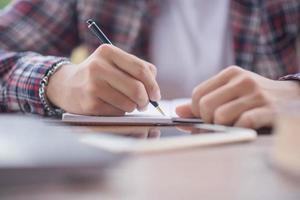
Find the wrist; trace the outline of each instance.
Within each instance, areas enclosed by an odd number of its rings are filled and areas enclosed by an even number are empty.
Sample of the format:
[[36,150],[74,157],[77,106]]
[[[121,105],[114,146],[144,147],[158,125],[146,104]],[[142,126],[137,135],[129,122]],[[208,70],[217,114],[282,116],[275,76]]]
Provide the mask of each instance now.
[[52,100],[48,94],[50,83],[50,81],[57,72],[61,70],[63,66],[67,65],[71,62],[64,60],[61,61],[55,64],[47,71],[40,84],[39,93],[40,99],[45,111],[46,111],[46,115],[50,116],[63,114],[61,113],[64,112],[60,109],[57,109],[61,106],[55,104]]
[[273,85],[275,86],[274,93],[276,95],[276,99],[280,101],[294,100],[300,97],[300,82],[297,80],[279,80],[281,81],[276,81],[277,85]]
[[294,94],[295,97],[300,97],[300,84],[299,80],[290,80],[285,82],[287,82],[287,83],[290,87],[290,91],[293,95]]

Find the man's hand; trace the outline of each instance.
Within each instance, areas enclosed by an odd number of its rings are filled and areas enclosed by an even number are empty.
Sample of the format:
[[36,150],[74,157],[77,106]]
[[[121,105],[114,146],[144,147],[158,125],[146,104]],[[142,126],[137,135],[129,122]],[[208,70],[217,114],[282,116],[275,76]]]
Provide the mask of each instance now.
[[277,81],[268,79],[251,72],[242,69],[238,67],[233,66],[227,68],[214,77],[199,85],[193,91],[191,104],[177,107],[176,111],[179,116],[184,117],[200,117],[207,123],[213,123],[225,125],[231,125],[251,128],[255,129],[272,125],[274,114],[280,103],[287,100],[294,100],[300,97],[300,92],[299,83],[296,81]]
[[115,46],[103,44],[99,47],[92,55],[79,65],[67,65],[60,68],[50,79],[46,93],[48,98],[52,103],[68,112],[80,114],[97,115],[122,115],[126,112],[132,112],[135,108],[144,109],[147,105],[150,99],[156,101],[160,99],[160,90],[156,81],[156,68],[151,64],[123,51]]

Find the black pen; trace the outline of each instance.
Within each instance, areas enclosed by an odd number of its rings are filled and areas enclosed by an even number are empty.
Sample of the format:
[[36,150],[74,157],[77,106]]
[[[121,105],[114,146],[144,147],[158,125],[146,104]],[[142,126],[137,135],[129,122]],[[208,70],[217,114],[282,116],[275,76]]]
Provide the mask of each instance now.
[[[87,21],[88,27],[94,34],[102,43],[114,45],[112,43],[101,30],[95,22],[91,19],[90,19],[88,20]],[[149,100],[149,101],[161,114],[165,116],[165,114],[161,108],[160,108],[158,103],[155,101]]]

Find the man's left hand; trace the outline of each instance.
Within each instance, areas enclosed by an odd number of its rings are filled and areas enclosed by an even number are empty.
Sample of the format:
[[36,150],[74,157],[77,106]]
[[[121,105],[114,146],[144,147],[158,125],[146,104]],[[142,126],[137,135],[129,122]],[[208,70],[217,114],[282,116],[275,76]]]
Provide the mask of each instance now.
[[263,127],[267,127],[272,126],[274,115],[282,102],[290,100],[300,100],[300,89],[298,81],[279,81],[268,79],[249,71],[244,70],[239,67],[231,66],[222,71],[218,74],[210,79],[202,83],[195,88],[192,95],[192,103],[177,107],[176,112],[181,117],[200,117],[207,123],[213,123],[231,126],[231,125],[256,129]]

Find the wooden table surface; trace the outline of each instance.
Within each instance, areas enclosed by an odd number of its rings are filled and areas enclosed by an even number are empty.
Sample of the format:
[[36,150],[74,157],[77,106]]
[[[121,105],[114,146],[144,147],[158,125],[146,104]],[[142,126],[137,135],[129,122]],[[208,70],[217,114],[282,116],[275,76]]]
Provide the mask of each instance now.
[[[286,200],[291,199],[300,200],[300,179],[289,175],[276,168],[271,162],[272,136],[259,136],[255,142],[200,148],[193,148],[182,150],[159,153],[133,155],[118,165],[110,169],[106,170],[106,174],[105,178],[96,181],[73,184],[59,183],[55,183],[39,185],[31,185],[19,187],[12,187],[0,193],[0,200],[47,200],[53,199],[57,200],[80,199],[94,200],[126,199],[130,200],[157,199],[216,199],[229,200],[240,199],[247,200],[260,199],[264,200],[269,199],[275,200],[280,199]],[[41,123],[46,127],[50,125],[40,119],[33,118],[29,123],[24,122],[22,126],[31,125]],[[0,117],[0,131],[4,130],[3,126],[8,124],[5,117]],[[12,119],[19,120],[32,117],[23,116],[23,118],[10,116],[10,123],[14,123]],[[57,126],[58,130],[63,126]]]

